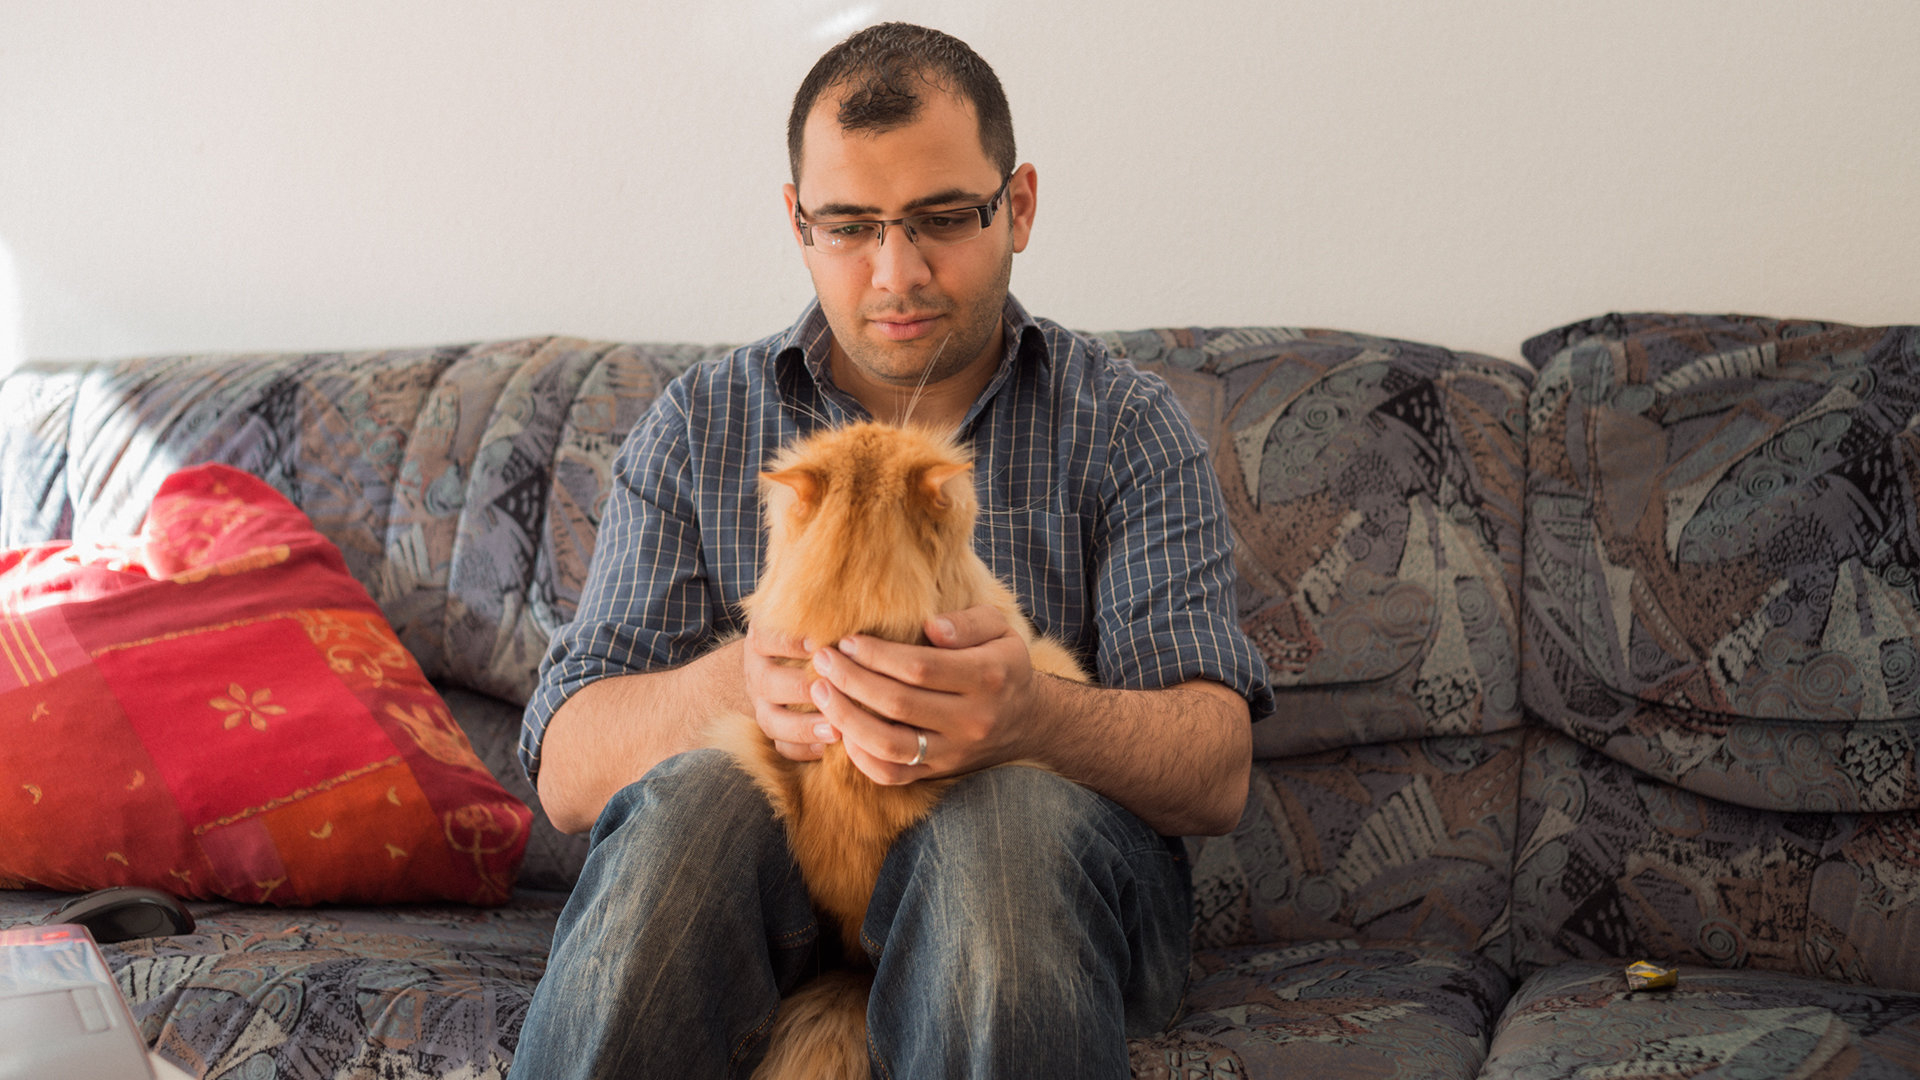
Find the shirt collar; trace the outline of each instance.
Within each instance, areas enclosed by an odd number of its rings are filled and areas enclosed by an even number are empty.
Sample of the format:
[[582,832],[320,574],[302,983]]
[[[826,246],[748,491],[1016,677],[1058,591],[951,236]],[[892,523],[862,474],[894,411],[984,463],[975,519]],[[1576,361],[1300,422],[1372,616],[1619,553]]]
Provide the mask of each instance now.
[[[819,396],[838,406],[844,420],[869,418],[869,414],[854,398],[834,385],[829,364],[833,332],[816,297],[780,339],[775,358],[776,383],[789,398],[796,384],[790,381],[804,375],[819,392]],[[963,439],[986,406],[1019,367],[1023,357],[1040,372],[1050,369],[1052,357],[1046,347],[1044,331],[1014,296],[1007,294],[1001,318],[1006,329],[1004,353],[994,375],[968,411],[959,428]]]

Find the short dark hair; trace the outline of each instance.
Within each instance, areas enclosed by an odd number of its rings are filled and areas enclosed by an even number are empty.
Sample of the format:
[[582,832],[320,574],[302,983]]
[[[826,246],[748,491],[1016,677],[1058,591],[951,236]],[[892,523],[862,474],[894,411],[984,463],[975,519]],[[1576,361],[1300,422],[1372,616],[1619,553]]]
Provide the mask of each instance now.
[[971,103],[977,115],[982,148],[1004,175],[1012,173],[1017,161],[1010,109],[1000,83],[990,66],[965,43],[943,32],[907,23],[895,22],[874,25],[852,35],[822,55],[797,90],[788,124],[788,148],[793,181],[798,186],[806,120],[823,93],[846,87],[837,118],[843,130],[882,133],[912,122],[920,113],[922,88],[951,93]]

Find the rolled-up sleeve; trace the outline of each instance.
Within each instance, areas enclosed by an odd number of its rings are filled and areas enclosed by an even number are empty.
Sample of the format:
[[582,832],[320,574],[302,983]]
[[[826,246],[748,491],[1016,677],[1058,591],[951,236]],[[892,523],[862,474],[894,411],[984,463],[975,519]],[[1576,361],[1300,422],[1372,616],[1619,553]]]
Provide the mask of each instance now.
[[1204,442],[1164,381],[1141,374],[1129,389],[1113,430],[1092,555],[1099,642],[1097,661],[1103,684],[1138,689],[1159,689],[1197,678],[1226,684],[1247,699],[1253,721],[1273,713],[1274,699],[1264,662],[1240,628],[1235,617],[1233,543],[1223,497]]
[[657,670],[689,662],[709,647],[714,636],[708,572],[696,518],[683,383],[672,383],[616,454],[609,497],[575,618],[555,634],[540,667],[538,685],[525,710],[519,746],[520,761],[531,779],[538,775],[542,742],[553,713],[578,690],[603,678]]

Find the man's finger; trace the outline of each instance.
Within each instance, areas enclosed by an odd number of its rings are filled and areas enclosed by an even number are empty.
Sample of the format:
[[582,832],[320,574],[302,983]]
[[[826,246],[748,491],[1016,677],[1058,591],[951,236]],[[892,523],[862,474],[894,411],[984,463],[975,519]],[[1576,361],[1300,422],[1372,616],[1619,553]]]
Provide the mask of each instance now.
[[804,659],[808,654],[804,641],[797,636],[770,629],[766,629],[750,624],[746,637],[750,648],[763,656],[797,659]]
[[839,736],[832,723],[819,712],[770,707],[761,718],[761,727],[772,741],[811,744],[837,741]]
[[783,665],[769,665],[761,678],[759,690],[769,703],[778,706],[788,706],[807,703],[808,699],[808,684],[814,678],[802,667]]
[[940,614],[926,623],[925,629],[931,642],[941,648],[971,648],[1003,636],[1012,630],[1003,613],[989,605],[977,605],[966,609]]
[[857,634],[838,643],[837,649],[821,649],[813,655],[814,669],[824,678],[830,679],[845,692],[894,718],[904,719],[901,689],[908,688],[955,694],[969,687],[968,669],[941,649],[899,643]]
[[861,757],[871,758],[887,766],[886,770],[875,770],[863,765],[861,770],[880,783],[898,783],[906,779],[890,771],[912,758],[917,751],[917,730],[875,715],[859,702],[823,680],[814,686],[814,699],[823,716],[842,733],[849,752],[859,765]]
[[818,760],[824,756],[824,746],[819,744],[791,743],[775,741],[773,745],[778,753],[790,760],[797,761],[809,761]]

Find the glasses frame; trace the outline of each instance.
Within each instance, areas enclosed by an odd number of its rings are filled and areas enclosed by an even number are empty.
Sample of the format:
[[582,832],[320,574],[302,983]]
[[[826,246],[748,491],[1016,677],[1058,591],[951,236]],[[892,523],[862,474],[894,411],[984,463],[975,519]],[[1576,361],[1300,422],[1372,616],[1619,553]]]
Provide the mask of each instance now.
[[918,233],[912,223],[916,219],[928,216],[955,215],[970,211],[976,212],[980,217],[981,232],[958,243],[965,243],[977,238],[991,226],[999,205],[1007,192],[1016,170],[1007,174],[989,201],[982,204],[923,211],[893,219],[853,219],[818,222],[809,222],[802,218],[796,202],[794,221],[806,246],[815,247],[833,254],[850,254],[855,253],[823,244],[816,246],[812,233],[814,228],[832,228],[853,225],[873,225],[878,227],[874,248],[883,247],[889,226],[899,226],[906,234],[910,243],[919,246]]

